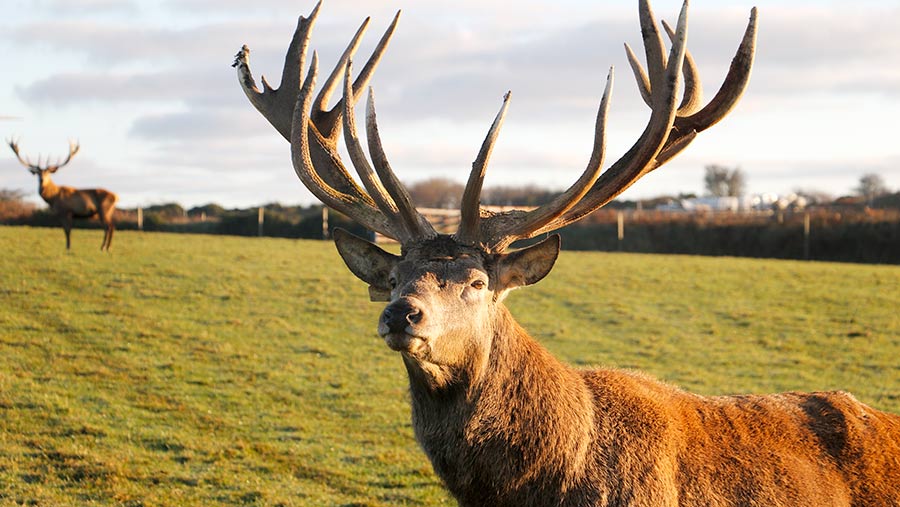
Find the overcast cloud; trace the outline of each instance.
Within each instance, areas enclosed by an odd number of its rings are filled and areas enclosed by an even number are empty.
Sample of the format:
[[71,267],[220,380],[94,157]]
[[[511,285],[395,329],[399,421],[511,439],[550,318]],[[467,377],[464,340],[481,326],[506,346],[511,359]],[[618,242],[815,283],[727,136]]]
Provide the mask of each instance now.
[[[245,100],[229,63],[244,42],[251,47],[254,75],[278,83],[284,52],[299,16],[314,7],[295,0],[177,0],[14,0],[0,26],[0,37],[7,51],[4,86],[0,88],[0,116],[22,117],[0,122],[4,137],[20,136],[23,153],[64,153],[68,137],[80,139],[82,152],[56,179],[63,184],[106,187],[119,192],[124,207],[175,200],[189,207],[213,201],[228,206],[245,206],[274,201],[309,204],[313,200],[290,168],[289,146]],[[489,170],[488,184],[533,183],[564,189],[579,175],[591,151],[593,119],[609,68],[615,66],[616,78],[608,129],[610,160],[614,160],[630,147],[647,121],[648,110],[638,96],[621,44],[641,48],[635,2],[534,2],[448,1],[420,2],[329,0],[324,6],[311,43],[327,72],[366,14],[373,18],[358,60],[365,58],[399,6],[403,11],[400,26],[374,80],[385,147],[396,171],[408,182],[438,175],[462,181],[506,90],[513,90],[512,106]],[[713,163],[742,167],[753,191],[821,190],[836,195],[849,193],[862,173],[879,172],[892,190],[900,187],[900,150],[893,119],[900,115],[900,7],[894,2],[786,2],[759,0],[760,26],[757,60],[746,96],[728,119],[702,135],[679,158],[631,188],[625,198],[701,191],[703,166]],[[699,65],[707,97],[717,91],[744,29],[752,2],[697,0],[691,3],[689,46]],[[9,153],[0,157],[0,188],[25,189],[37,200],[34,180]],[[654,2],[658,17],[673,21],[680,5],[668,0]]]

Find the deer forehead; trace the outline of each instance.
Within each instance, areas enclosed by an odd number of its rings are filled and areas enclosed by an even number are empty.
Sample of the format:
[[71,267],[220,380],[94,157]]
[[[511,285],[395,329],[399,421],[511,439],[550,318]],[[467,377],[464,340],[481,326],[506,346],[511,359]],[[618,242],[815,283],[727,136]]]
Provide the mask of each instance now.
[[493,257],[477,247],[463,245],[446,236],[436,238],[412,245],[404,247],[402,259],[396,266],[396,275],[404,279],[410,279],[426,277],[442,281],[466,281],[479,273],[489,274]]
[[487,276],[489,272],[481,258],[475,257],[463,256],[461,257],[433,257],[425,259],[405,259],[396,266],[395,274],[400,281],[409,281],[423,279],[438,282],[456,282],[465,283],[481,274]]

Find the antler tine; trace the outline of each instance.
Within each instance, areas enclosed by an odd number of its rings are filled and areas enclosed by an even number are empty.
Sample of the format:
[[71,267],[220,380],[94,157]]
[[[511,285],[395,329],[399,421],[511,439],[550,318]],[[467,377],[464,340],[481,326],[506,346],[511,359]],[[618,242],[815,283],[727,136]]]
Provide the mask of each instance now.
[[[326,111],[326,107],[335,89],[340,82],[340,79],[345,77],[345,70],[354,55],[367,28],[371,18],[367,17],[362,23],[346,48],[344,52],[323,85],[312,105],[313,112]],[[343,108],[335,108],[335,111],[339,114],[343,112]]]
[[[684,86],[684,92],[682,101],[678,108],[677,115],[679,117],[691,115],[701,108],[703,97],[702,83],[699,77],[698,70],[694,59],[689,49],[685,48],[685,52],[683,68]],[[663,19],[662,24],[671,42],[674,44],[675,36],[675,32],[667,22]]]
[[[593,148],[587,167],[577,181],[568,189],[550,202],[525,214],[518,220],[512,221],[509,228],[502,230],[486,230],[487,242],[494,250],[502,251],[516,240],[531,237],[538,230],[557,219],[582,199],[592,186],[599,176],[602,168],[605,152],[605,128],[607,117],[609,101],[612,92],[614,77],[614,70],[610,68],[606,84],[598,110],[595,127],[595,134]],[[503,222],[494,222],[502,226]]]
[[645,72],[638,59],[628,44],[624,44],[629,63],[632,68],[640,93],[646,104],[652,108],[652,89],[663,84],[663,80],[667,63],[661,36],[657,27],[655,17],[649,4],[648,0],[640,0],[639,5],[639,17],[649,76]]
[[401,236],[378,210],[356,196],[349,195],[334,188],[319,176],[312,159],[310,145],[310,115],[311,95],[314,88],[318,67],[318,58],[314,52],[308,74],[299,93],[292,123],[291,142],[292,162],[296,173],[305,186],[324,204],[350,217],[369,229],[396,239]]
[[[341,124],[341,117],[344,109],[340,100],[331,110],[326,111],[325,108],[341,78],[343,78],[345,67],[353,58],[369,22],[371,18],[366,18],[342,55],[313,104],[313,120],[318,130],[326,137],[334,139]],[[401,11],[397,11],[392,22],[385,31],[360,73],[353,85],[352,95],[357,102],[362,97],[360,93],[369,83],[389,44],[400,18]]]
[[487,165],[506,114],[511,96],[509,90],[504,96],[503,103],[490,128],[474,162],[465,188],[460,207],[460,225],[455,236],[458,241],[468,244],[473,244],[481,239],[480,222],[481,217],[480,198]]
[[291,137],[291,125],[294,107],[296,103],[296,91],[300,89],[301,70],[305,64],[305,57],[312,28],[318,16],[319,10],[322,4],[320,0],[308,17],[300,16],[294,34],[287,50],[279,88],[274,90],[262,76],[263,91],[259,90],[253,77],[249,64],[250,48],[245,44],[235,56],[235,60],[232,66],[236,67],[240,84],[250,102],[276,129],[288,141]]
[[642,33],[651,89],[661,83],[665,73],[667,63],[662,38],[657,27],[656,20],[648,0],[640,0],[639,5],[639,16],[641,29]]
[[50,159],[48,154],[47,160],[48,166],[44,169],[52,173],[54,173],[61,168],[68,164],[71,160],[73,156],[77,154],[80,148],[80,144],[74,141],[69,140],[69,152],[65,160],[61,161],[58,158],[54,165],[49,165],[49,161]]
[[693,129],[700,132],[714,125],[728,114],[736,105],[745,90],[749,80],[754,59],[757,33],[757,10],[755,6],[751,11],[751,16],[743,37],[722,86],[710,102],[698,112],[677,121],[676,125],[680,130]]
[[[677,116],[686,116],[692,114],[698,110],[702,101],[702,84],[699,78],[696,64],[690,52],[686,48],[683,67],[683,73],[685,88],[684,95],[677,112]],[[642,66],[629,45],[625,42],[626,55],[635,77],[640,94],[645,103],[652,107],[651,101],[650,82]],[[674,44],[675,33],[668,23],[663,19],[662,24],[670,39]]]
[[28,158],[24,158],[20,154],[18,144],[18,140],[10,138],[7,142],[12,150],[15,154],[20,163],[31,169],[35,167]]
[[394,32],[401,16],[401,11],[398,10],[392,22],[386,30],[370,57],[362,68],[353,85],[353,94],[359,101],[360,92],[367,87],[373,75],[376,68],[379,63]]
[[652,106],[650,91],[650,82],[642,66],[630,46],[626,42],[624,46],[628,60],[633,72],[641,96],[647,106]]
[[436,233],[430,224],[415,208],[407,191],[397,178],[391,168],[383,148],[378,130],[375,107],[374,92],[370,86],[368,95],[366,124],[369,152],[376,171],[386,190],[397,206],[401,221],[408,232],[410,239],[434,237]]
[[757,10],[755,6],[751,11],[750,19],[741,42],[721,87],[711,101],[698,112],[682,116],[681,111],[674,123],[673,133],[667,141],[666,145],[657,156],[650,170],[656,169],[685,149],[699,132],[707,129],[725,117],[736,105],[748,84],[754,59],[757,30]]
[[77,141],[69,140],[69,154],[66,159],[63,163],[59,165],[61,167],[69,163],[72,158],[79,152],[80,148],[80,143]]
[[345,143],[352,162],[358,173],[367,191],[381,211],[392,220],[396,220],[398,216],[398,210],[395,204],[375,174],[365,155],[357,134],[355,114],[353,105],[356,101],[353,88],[351,84],[352,62],[348,62],[345,69],[343,96],[342,102],[344,107],[343,118]]

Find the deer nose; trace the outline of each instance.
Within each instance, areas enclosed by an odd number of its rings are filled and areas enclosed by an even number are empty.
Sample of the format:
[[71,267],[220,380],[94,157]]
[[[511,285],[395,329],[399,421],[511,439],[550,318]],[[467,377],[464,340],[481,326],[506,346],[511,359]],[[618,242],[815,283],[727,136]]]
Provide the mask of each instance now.
[[384,310],[381,317],[382,322],[389,330],[389,332],[404,332],[408,325],[415,325],[421,322],[424,315],[422,309],[412,301],[406,298],[402,298],[387,306]]

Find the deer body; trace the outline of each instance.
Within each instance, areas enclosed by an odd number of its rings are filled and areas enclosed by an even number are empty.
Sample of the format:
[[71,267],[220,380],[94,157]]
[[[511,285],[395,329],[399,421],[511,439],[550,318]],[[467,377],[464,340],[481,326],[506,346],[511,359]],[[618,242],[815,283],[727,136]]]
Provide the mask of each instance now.
[[502,338],[505,347],[515,340],[521,348],[511,365],[499,358],[508,352],[493,351],[489,375],[449,399],[427,390],[410,374],[414,425],[417,438],[441,478],[463,506],[726,506],[900,506],[900,418],[865,406],[845,392],[791,393],[766,396],[700,397],[637,373],[616,370],[576,371],[556,361],[522,330]]
[[[508,250],[515,241],[540,236],[579,220],[682,151],[700,133],[726,116],[737,103],[748,81],[755,49],[756,23],[755,9],[722,87],[705,107],[694,60],[687,49],[687,1],[675,29],[663,24],[672,44],[667,55],[648,1],[638,1],[647,73],[629,48],[627,53],[643,99],[652,110],[647,126],[632,148],[602,173],[606,117],[613,76],[611,71],[597,114],[593,151],[581,177],[555,200],[533,210],[492,213],[479,207],[480,193],[487,165],[510,99],[507,93],[472,167],[461,201],[459,231],[441,236],[415,208],[387,161],[378,132],[373,93],[370,88],[366,118],[368,159],[357,134],[354,107],[398,24],[395,18],[354,82],[350,63],[369,20],[365,21],[314,99],[318,67],[315,54],[303,78],[309,37],[321,4],[307,18],[301,17],[286,56],[280,88],[257,88],[249,67],[249,50],[245,45],[235,58],[239,82],[253,105],[291,144],[293,167],[304,185],[325,204],[402,244],[399,256],[341,230],[333,231],[338,252],[352,273],[368,284],[371,300],[388,302],[379,319],[378,332],[389,348],[399,353],[409,376],[414,434],[442,480],[462,506],[563,506],[734,507],[769,506],[900,507],[900,416],[878,412],[843,392],[707,397],[690,394],[641,374],[617,370],[579,371],[558,361],[516,323],[502,302],[511,290],[536,283],[550,272],[560,250],[558,234],[524,249]],[[342,128],[347,149],[362,186],[351,177],[336,148]],[[331,109],[325,109],[343,74],[343,98]]]
[[[398,283],[378,330],[393,349],[400,351],[409,376],[414,432],[437,473],[463,506],[742,506],[900,506],[900,417],[870,408],[844,392],[705,397],[694,395],[640,373],[618,370],[576,370],[557,360],[521,327],[500,301],[486,303],[465,296],[470,277],[458,274],[472,269],[491,281],[483,291],[502,290],[503,269],[489,261],[464,268],[457,245],[444,252],[419,255],[413,247],[392,270]],[[464,300],[452,315],[470,315],[465,319],[445,319],[438,315],[462,291]],[[340,233],[335,238],[345,260],[353,254],[348,242],[361,241]],[[398,312],[420,316],[412,322],[389,323]],[[465,344],[465,359],[457,361],[461,351],[445,349],[446,344]],[[552,262],[553,256],[533,255],[527,263]],[[424,344],[406,338],[410,336],[423,336]]]
[[39,193],[43,200],[62,218],[69,216],[73,218],[90,218],[97,216],[103,224],[111,223],[117,198],[116,194],[104,189],[78,189],[67,186],[58,186],[46,175],[41,178]]
[[79,150],[79,146],[71,143],[69,154],[65,161],[51,165],[34,164],[20,155],[17,142],[10,140],[9,145],[21,163],[38,177],[38,193],[59,218],[63,226],[66,237],[66,248],[70,250],[70,238],[73,219],[88,219],[96,216],[104,226],[105,232],[101,250],[108,250],[111,244],[114,228],[113,217],[117,200],[117,195],[105,189],[78,189],[67,186],[58,186],[51,180],[51,174],[68,163]]

